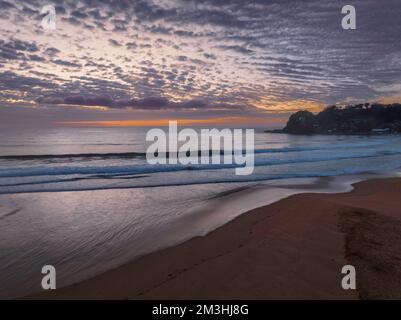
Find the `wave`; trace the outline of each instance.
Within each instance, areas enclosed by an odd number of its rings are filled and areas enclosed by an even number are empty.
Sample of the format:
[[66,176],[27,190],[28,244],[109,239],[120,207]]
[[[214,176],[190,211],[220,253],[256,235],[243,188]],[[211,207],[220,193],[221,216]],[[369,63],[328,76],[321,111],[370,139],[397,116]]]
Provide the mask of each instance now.
[[401,169],[399,164],[387,164],[383,163],[380,167],[370,170],[362,170],[358,167],[351,167],[344,169],[339,168],[326,172],[307,172],[272,174],[266,174],[255,176],[235,176],[235,178],[215,178],[208,180],[201,180],[166,182],[146,182],[133,185],[103,185],[81,186],[73,186],[75,187],[59,185],[52,188],[44,187],[36,189],[19,189],[2,191],[0,190],[0,194],[38,193],[49,192],[65,192],[72,191],[76,192],[83,191],[109,190],[150,188],[161,187],[172,187],[198,185],[227,183],[260,183],[275,180],[279,180],[297,178],[309,178],[332,177],[342,175],[375,173],[388,170],[399,170]]
[[[193,165],[169,164],[155,165],[144,164],[140,165],[110,166],[59,166],[55,167],[43,166],[23,168],[11,168],[0,170],[0,178],[15,178],[24,177],[66,175],[107,175],[128,174],[132,175],[137,174],[145,174],[182,171],[195,170],[212,170],[236,168],[241,166],[234,164],[203,164]],[[384,156],[388,156],[401,155],[401,151],[392,151],[386,150],[373,152],[371,151],[366,151],[365,154],[358,153],[353,155],[347,152],[343,154],[330,155],[326,156],[306,157],[294,159],[255,159],[254,166],[268,166],[305,163],[330,161],[335,160],[355,159],[370,158]]]

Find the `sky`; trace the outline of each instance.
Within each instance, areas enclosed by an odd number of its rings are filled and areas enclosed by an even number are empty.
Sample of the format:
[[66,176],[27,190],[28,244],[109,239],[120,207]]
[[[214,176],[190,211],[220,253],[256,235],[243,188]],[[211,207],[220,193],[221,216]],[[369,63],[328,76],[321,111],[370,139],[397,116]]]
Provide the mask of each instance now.
[[[168,119],[204,124],[211,121],[278,127],[283,125],[290,114],[298,110],[318,111],[328,105],[378,101],[391,103],[401,101],[401,2],[397,0],[356,0],[352,2],[333,0],[251,0],[82,0],[78,1],[0,0],[0,126],[9,127],[47,125],[153,125]],[[341,7],[351,3],[356,9],[357,30],[343,30]],[[43,30],[41,8],[49,3],[56,8],[56,30]]]

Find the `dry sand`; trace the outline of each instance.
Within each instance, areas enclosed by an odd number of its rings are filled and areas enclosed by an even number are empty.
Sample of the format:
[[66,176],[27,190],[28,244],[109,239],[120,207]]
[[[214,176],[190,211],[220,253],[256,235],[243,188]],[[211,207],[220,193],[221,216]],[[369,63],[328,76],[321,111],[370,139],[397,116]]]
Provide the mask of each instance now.
[[[198,237],[177,246],[147,255],[120,267],[75,285],[34,296],[28,298],[53,299],[359,299],[376,299],[401,298],[401,179],[394,178],[357,183],[354,191],[342,194],[303,194],[292,196],[271,205],[256,209],[242,215],[231,222],[203,237]],[[343,290],[341,286],[341,267],[350,263],[356,267],[357,290]]]

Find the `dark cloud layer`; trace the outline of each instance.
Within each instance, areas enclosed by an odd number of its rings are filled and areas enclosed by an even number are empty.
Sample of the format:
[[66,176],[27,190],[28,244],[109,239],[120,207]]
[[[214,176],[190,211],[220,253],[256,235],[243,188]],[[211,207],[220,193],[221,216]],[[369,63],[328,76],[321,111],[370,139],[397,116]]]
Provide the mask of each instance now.
[[[193,99],[191,100],[180,102],[175,102],[163,97],[151,97],[140,99],[119,100],[115,100],[109,96],[102,96],[88,97],[77,95],[79,96],[70,96],[63,98],[50,98],[40,97],[35,101],[40,104],[61,105],[91,106],[99,106],[111,108],[130,108],[151,110],[153,109],[157,110],[164,109],[197,109],[209,107],[206,101]],[[223,106],[212,106],[210,107],[221,109]]]

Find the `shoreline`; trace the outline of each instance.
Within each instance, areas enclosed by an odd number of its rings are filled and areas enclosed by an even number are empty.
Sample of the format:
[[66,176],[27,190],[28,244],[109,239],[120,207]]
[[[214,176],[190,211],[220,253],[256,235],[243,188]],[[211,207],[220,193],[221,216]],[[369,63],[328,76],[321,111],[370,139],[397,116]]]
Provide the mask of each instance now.
[[[292,195],[275,203],[246,212],[203,237],[196,237],[178,245],[151,253],[90,279],[53,291],[28,296],[27,299],[306,299],[351,299],[376,297],[385,298],[399,294],[398,287],[391,286],[390,294],[382,283],[398,283],[391,273],[401,272],[399,261],[391,258],[401,245],[401,236],[387,230],[397,226],[401,215],[397,209],[401,187],[401,180],[397,177],[359,182],[351,192],[338,194],[306,193]],[[346,291],[341,288],[341,267],[351,262],[363,271],[357,277],[357,291]],[[374,243],[386,243],[391,249],[379,251],[386,256],[373,260],[373,266],[369,266],[369,259],[354,259],[365,255],[377,257],[378,252],[364,241],[366,235],[359,238],[352,234],[355,223],[363,226],[368,238],[375,237]],[[375,223],[386,230],[375,235]],[[382,272],[389,264],[394,270],[390,272]],[[387,241],[388,235],[392,236],[392,242]],[[377,287],[371,288],[369,283],[374,283]],[[299,208],[309,208],[300,213]],[[366,281],[368,273],[370,281]]]

